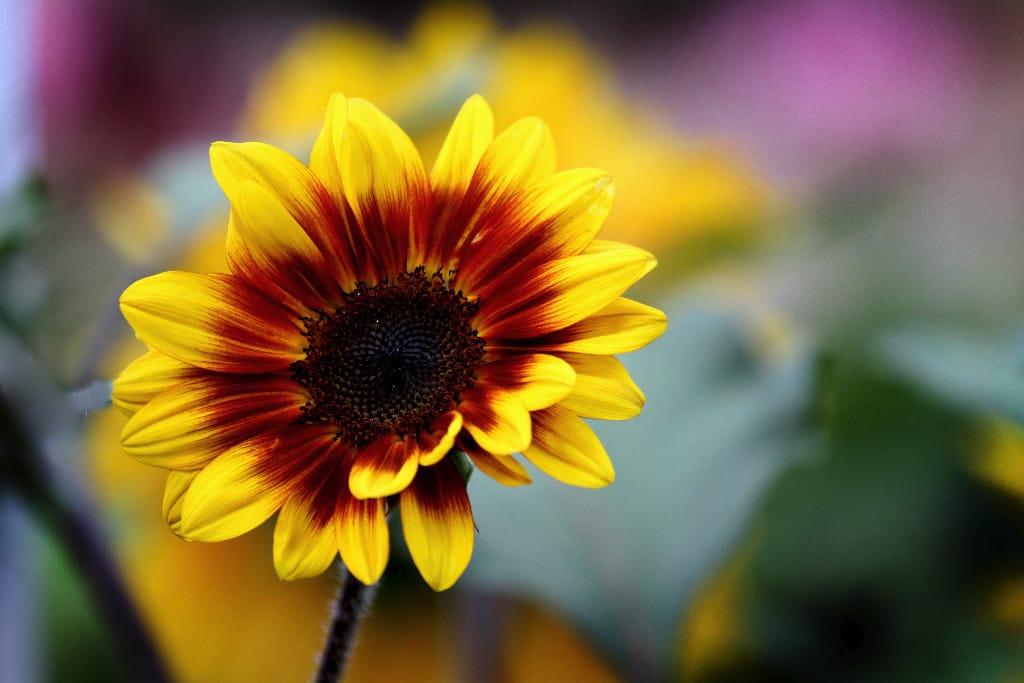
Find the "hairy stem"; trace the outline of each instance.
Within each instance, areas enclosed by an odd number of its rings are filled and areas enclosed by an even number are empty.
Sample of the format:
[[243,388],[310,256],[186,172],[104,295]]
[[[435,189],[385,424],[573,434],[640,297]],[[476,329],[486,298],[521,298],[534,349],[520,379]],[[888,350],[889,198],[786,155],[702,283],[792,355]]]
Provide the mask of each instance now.
[[376,593],[377,585],[367,586],[353,576],[342,566],[341,584],[335,604],[333,616],[315,680],[318,683],[337,683],[344,672],[350,654],[357,635],[360,623]]

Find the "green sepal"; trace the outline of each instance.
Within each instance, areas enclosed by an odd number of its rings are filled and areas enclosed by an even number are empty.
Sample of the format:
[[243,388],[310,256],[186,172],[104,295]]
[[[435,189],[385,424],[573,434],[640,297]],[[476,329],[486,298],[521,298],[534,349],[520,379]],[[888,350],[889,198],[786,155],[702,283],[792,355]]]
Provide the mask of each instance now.
[[458,449],[454,448],[449,451],[448,455],[452,460],[459,472],[462,478],[467,485],[475,469],[468,457],[466,453]]

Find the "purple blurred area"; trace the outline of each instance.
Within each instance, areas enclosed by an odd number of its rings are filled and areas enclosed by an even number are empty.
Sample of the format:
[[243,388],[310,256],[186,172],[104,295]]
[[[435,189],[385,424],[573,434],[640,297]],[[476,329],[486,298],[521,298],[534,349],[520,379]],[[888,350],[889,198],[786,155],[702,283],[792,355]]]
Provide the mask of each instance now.
[[38,92],[45,142],[45,166],[48,177],[76,186],[104,171],[135,169],[160,148],[187,140],[222,138],[235,128],[253,74],[270,59],[290,29],[309,16],[287,4],[184,3],[120,0],[42,0],[35,8]]
[[998,77],[1000,54],[990,22],[999,20],[977,3],[892,2],[881,0],[858,2],[816,2],[812,0],[785,0],[773,3],[732,3],[700,23],[682,28],[684,37],[658,47],[657,54],[641,49],[636,64],[659,64],[653,91],[679,115],[680,126],[742,143],[766,167],[785,177],[805,180],[867,162],[912,156],[935,157],[955,153],[976,122],[986,89],[997,85],[985,80]]

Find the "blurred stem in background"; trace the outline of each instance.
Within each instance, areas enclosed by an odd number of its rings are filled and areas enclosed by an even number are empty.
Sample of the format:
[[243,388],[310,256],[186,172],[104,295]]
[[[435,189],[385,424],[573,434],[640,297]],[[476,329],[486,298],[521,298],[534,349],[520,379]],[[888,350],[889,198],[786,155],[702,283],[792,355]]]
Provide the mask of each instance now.
[[119,649],[123,670],[134,680],[160,683],[170,680],[148,631],[128,594],[102,533],[82,492],[48,465],[47,446],[77,448],[76,437],[81,410],[75,405],[85,398],[110,391],[93,391],[93,386],[73,395],[62,395],[49,386],[41,369],[23,349],[5,335],[0,337],[3,361],[0,365],[0,469],[3,485],[0,494],[16,494],[54,533],[86,583],[97,610],[105,618]]

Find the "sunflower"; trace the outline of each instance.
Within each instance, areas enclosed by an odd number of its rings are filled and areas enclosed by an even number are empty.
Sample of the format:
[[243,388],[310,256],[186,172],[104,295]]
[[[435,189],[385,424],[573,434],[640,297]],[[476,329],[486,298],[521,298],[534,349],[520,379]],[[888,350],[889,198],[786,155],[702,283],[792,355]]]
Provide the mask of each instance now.
[[394,122],[367,101],[333,96],[307,166],[285,152],[261,143],[215,143],[211,148],[212,171],[231,204],[226,251],[229,273],[165,272],[136,281],[121,296],[122,313],[149,350],[125,369],[114,385],[114,404],[132,416],[122,432],[123,447],[136,460],[169,470],[162,508],[173,531],[186,539],[215,542],[245,534],[275,514],[274,565],[284,580],[319,575],[339,553],[349,572],[366,584],[377,582],[389,559],[388,512],[397,507],[409,552],[427,583],[437,590],[449,588],[465,570],[472,552],[475,529],[467,489],[469,463],[505,485],[531,482],[516,453],[559,481],[585,487],[603,487],[615,478],[609,456],[582,418],[627,419],[639,413],[644,396],[612,354],[639,349],[665,331],[664,313],[620,295],[655,266],[651,253],[627,245],[594,239],[612,204],[612,182],[601,170],[579,169],[555,172],[554,145],[543,121],[523,118],[495,137],[491,109],[478,95],[463,104],[428,176],[412,141]]

